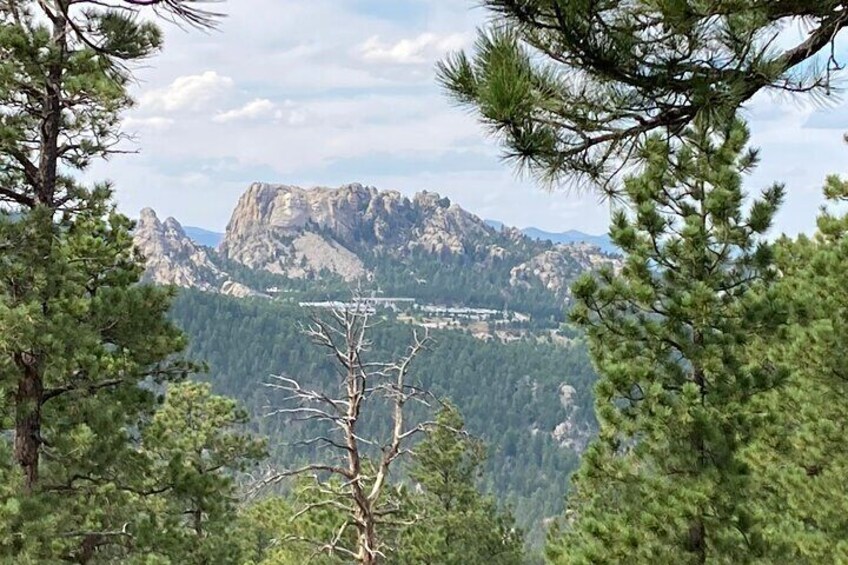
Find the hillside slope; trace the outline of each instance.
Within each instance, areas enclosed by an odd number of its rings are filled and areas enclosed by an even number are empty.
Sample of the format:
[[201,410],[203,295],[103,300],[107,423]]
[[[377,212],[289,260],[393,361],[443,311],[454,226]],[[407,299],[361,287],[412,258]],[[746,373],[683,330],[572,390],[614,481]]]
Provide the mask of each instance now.
[[[418,383],[440,397],[450,398],[463,411],[470,431],[486,440],[490,447],[486,488],[511,507],[538,547],[541,542],[543,520],[561,511],[569,476],[596,427],[591,408],[594,377],[583,343],[560,330],[569,301],[569,285],[581,273],[606,266],[618,268],[621,260],[590,245],[537,241],[512,228],[495,228],[438,194],[423,192],[411,198],[355,184],[335,188],[304,188],[256,183],[241,196],[218,248],[198,244],[173,217],[160,221],[152,210],[145,210],[136,226],[135,241],[147,260],[146,280],[183,287],[172,315],[189,336],[193,356],[210,364],[209,378],[218,391],[243,401],[257,426],[273,440],[272,461],[285,467],[316,456],[313,451],[291,447],[315,431],[300,423],[265,416],[279,401],[263,385],[272,373],[294,375],[313,387],[330,383],[335,374],[325,355],[308,343],[299,329],[306,312],[300,302],[348,299],[353,286],[390,305],[376,313],[382,322],[375,328],[373,355],[378,358],[405,348],[413,324],[430,327],[437,344],[417,362]],[[388,424],[380,417],[371,417],[366,424],[378,432]]]
[[[592,406],[592,388],[595,378],[582,342],[566,346],[553,340],[531,337],[510,343],[479,340],[463,332],[434,330],[435,345],[416,360],[412,377],[415,384],[456,404],[464,415],[469,431],[487,441],[486,489],[496,494],[499,502],[512,506],[522,527],[532,530],[535,545],[541,543],[542,522],[561,512],[570,475],[595,428]],[[190,337],[190,354],[210,364],[210,373],[205,376],[222,393],[239,399],[248,409],[256,426],[272,440],[272,462],[289,468],[317,456],[314,449],[295,444],[314,435],[315,429],[283,417],[266,417],[283,398],[264,386],[274,373],[296,377],[307,388],[332,387],[336,371],[325,353],[311,344],[299,329],[306,313],[296,306],[265,300],[242,300],[188,289],[180,294],[173,309],[173,317]],[[374,328],[370,359],[383,359],[406,348],[412,328],[389,317]],[[365,409],[367,430],[384,432],[390,424],[387,412]],[[419,408],[412,404],[417,419],[423,417]]]

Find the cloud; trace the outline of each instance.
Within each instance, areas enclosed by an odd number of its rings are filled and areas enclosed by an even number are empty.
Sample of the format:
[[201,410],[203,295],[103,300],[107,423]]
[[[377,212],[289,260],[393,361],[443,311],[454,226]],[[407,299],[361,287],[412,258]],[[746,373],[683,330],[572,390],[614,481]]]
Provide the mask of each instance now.
[[393,43],[386,43],[380,40],[379,36],[372,36],[360,45],[359,50],[363,59],[370,62],[387,63],[406,65],[427,63],[433,61],[444,53],[462,48],[467,43],[467,35],[459,33],[444,35],[440,36],[434,33],[426,32],[410,39],[403,39]]
[[424,174],[446,174],[450,173],[503,170],[503,166],[491,152],[486,152],[477,148],[473,150],[449,149],[440,153],[432,152],[421,152],[395,153],[388,151],[374,152],[350,158],[330,159],[324,165],[313,168],[312,172],[318,171],[324,178],[337,179],[339,183],[348,182],[354,179],[358,180],[385,177],[399,177]]
[[123,124],[127,129],[138,129],[159,130],[159,131],[167,129],[174,123],[174,120],[169,118],[159,116],[143,117],[133,117],[131,116],[124,119]]
[[[597,234],[606,230],[609,212],[591,196],[543,192],[498,159],[499,146],[487,138],[475,117],[454,107],[436,84],[432,64],[447,51],[467,46],[487,13],[458,0],[254,0],[222,4],[228,15],[216,34],[187,33],[166,23],[166,48],[153,64],[139,68],[135,94],[141,102],[125,125],[136,134],[141,155],[116,158],[93,168],[90,179],[114,179],[123,209],[134,211],[156,203],[164,215],[172,215],[189,224],[221,229],[243,189],[253,180],[331,186],[356,180],[409,193],[423,189],[438,191],[477,214],[521,226],[532,225],[551,230],[579,229]],[[787,203],[777,222],[780,231],[812,230],[823,177],[830,172],[847,172],[842,132],[848,130],[848,104],[818,112],[763,95],[748,105],[754,146],[761,146],[763,162],[745,184],[755,191],[777,180],[788,183]],[[804,39],[804,30],[787,29],[786,46]]]
[[291,126],[298,126],[307,122],[307,110],[298,107],[294,102],[287,100],[281,104],[277,104],[265,98],[257,98],[238,108],[222,112],[213,117],[213,121],[218,123],[247,122],[261,120],[287,124]]
[[230,110],[220,113],[213,118],[213,121],[221,123],[244,120],[253,120],[272,116],[275,112],[276,107],[274,103],[267,99],[263,98],[258,98],[247,103],[242,107]]
[[233,87],[233,80],[214,71],[206,71],[201,74],[182,76],[177,78],[165,88],[151,91],[142,95],[140,106],[145,109],[173,112],[186,110],[197,111],[207,108],[213,102],[218,100]]

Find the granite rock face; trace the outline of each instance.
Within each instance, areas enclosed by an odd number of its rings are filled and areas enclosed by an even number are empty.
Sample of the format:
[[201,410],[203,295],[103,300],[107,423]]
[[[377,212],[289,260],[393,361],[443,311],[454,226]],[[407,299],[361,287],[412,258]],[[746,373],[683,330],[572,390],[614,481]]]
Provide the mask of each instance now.
[[141,213],[134,232],[134,244],[144,257],[146,262],[145,279],[158,284],[171,285],[188,288],[196,288],[207,291],[217,291],[227,276],[214,263],[208,250],[194,243],[185,233],[181,225],[174,218],[167,218],[164,222],[160,221],[155,212],[149,208],[145,208]]
[[597,246],[582,244],[558,244],[549,249],[514,267],[510,273],[510,285],[530,287],[534,282],[538,281],[547,289],[559,296],[568,296],[570,292],[570,283],[581,273],[588,270],[596,270],[607,265],[615,270],[621,267],[621,257],[607,255]]
[[240,199],[233,213],[220,248],[222,256],[247,266],[293,277],[311,276],[325,270],[351,281],[366,276],[368,272],[357,252],[366,247],[401,257],[418,250],[439,255],[457,255],[469,251],[470,242],[495,232],[480,219],[435,193],[421,192],[410,199],[395,191],[381,191],[355,183],[336,188],[302,188],[293,186],[254,183]]
[[583,244],[552,244],[531,239],[515,228],[495,227],[434,192],[420,192],[409,198],[396,191],[380,191],[357,183],[334,188],[304,188],[279,184],[253,183],[239,199],[217,250],[195,244],[173,217],[161,223],[152,210],[144,209],[135,231],[135,243],[147,259],[147,279],[158,283],[189,287],[241,297],[263,295],[267,290],[258,287],[263,277],[246,277],[237,263],[253,271],[263,271],[295,279],[318,279],[329,274],[349,283],[366,280],[380,284],[378,269],[389,264],[401,265],[417,284],[427,283],[416,274],[413,266],[424,261],[440,264],[448,262],[487,276],[494,269],[503,274],[504,291],[544,288],[558,299],[567,300],[569,285],[580,273],[607,265],[620,266],[620,259],[603,253],[599,248]]

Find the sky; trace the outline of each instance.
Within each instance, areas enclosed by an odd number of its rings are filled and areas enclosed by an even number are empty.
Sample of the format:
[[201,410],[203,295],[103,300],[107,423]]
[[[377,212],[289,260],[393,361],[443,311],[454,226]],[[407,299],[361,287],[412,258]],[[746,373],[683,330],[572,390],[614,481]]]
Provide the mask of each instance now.
[[[205,33],[166,25],[165,50],[137,70],[136,107],[126,115],[125,130],[134,135],[133,155],[118,155],[90,170],[89,177],[114,181],[121,210],[134,217],[147,205],[186,224],[223,232],[240,194],[254,181],[310,186],[335,186],[356,182],[410,195],[421,190],[436,191],[483,218],[500,220],[509,225],[559,231],[575,229],[594,234],[606,232],[609,207],[591,194],[564,190],[544,191],[500,160],[496,141],[487,138],[472,114],[452,104],[435,83],[434,63],[447,53],[470,45],[487,14],[472,0],[230,0],[213,6],[227,14],[217,30]],[[762,164],[747,182],[752,191],[778,181],[787,184],[788,200],[777,220],[776,230],[792,234],[813,230],[824,177],[831,173],[848,173],[848,147],[841,138],[848,129],[848,104],[835,98],[824,106],[760,94],[745,110],[753,131],[753,144],[762,148]]]

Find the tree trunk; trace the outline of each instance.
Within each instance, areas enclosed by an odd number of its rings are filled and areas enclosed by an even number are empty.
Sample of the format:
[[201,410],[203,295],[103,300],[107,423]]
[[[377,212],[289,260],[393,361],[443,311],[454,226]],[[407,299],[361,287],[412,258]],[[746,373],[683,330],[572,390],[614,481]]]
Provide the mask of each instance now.
[[36,361],[30,355],[22,354],[16,354],[17,366],[22,370],[15,398],[16,411],[15,416],[15,431],[14,452],[16,460],[23,470],[25,479],[25,491],[30,494],[34,489],[38,481],[39,467],[39,454],[41,443],[41,405],[43,394],[43,381],[39,372]]
[[366,526],[363,531],[361,543],[361,550],[363,550],[361,565],[376,565],[379,561],[379,557],[373,553],[373,550],[376,546],[376,537],[373,518],[366,521]]
[[699,517],[694,520],[690,526],[688,538],[688,547],[689,551],[695,554],[696,563],[701,564],[706,563],[706,537],[705,526],[702,518]]
[[40,156],[38,168],[39,185],[36,189],[35,200],[37,204],[43,205],[53,209],[56,205],[56,187],[59,156],[59,139],[62,123],[62,108],[63,104],[62,95],[63,72],[67,51],[67,22],[62,14],[62,10],[58,10],[53,22],[52,41],[55,47],[59,52],[55,62],[51,65],[47,73],[43,104],[44,104],[44,114],[40,126]]
[[[59,139],[62,122],[62,93],[63,71],[67,54],[67,22],[62,14],[64,10],[58,10],[53,18],[52,43],[59,53],[47,72],[43,102],[44,112],[40,127],[40,153],[37,184],[33,186],[35,204],[47,208],[51,213],[44,219],[45,229],[53,231],[52,220],[56,205],[56,189],[59,154]],[[44,384],[37,357],[28,353],[20,353],[15,355],[17,365],[21,372],[15,397],[15,437],[14,450],[15,460],[23,470],[25,478],[25,492],[30,493],[35,489],[39,476],[39,461],[41,444],[41,407],[44,391]],[[51,237],[46,239],[47,248],[42,255],[48,262],[53,241]],[[47,313],[47,296],[41,295],[42,309]],[[63,5],[68,0],[59,0]]]

